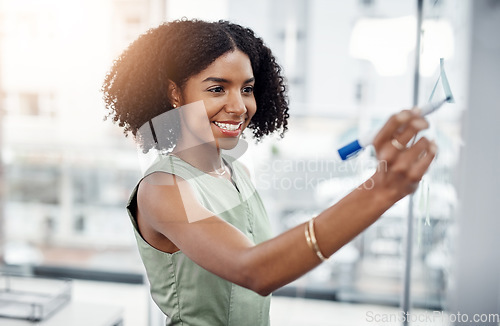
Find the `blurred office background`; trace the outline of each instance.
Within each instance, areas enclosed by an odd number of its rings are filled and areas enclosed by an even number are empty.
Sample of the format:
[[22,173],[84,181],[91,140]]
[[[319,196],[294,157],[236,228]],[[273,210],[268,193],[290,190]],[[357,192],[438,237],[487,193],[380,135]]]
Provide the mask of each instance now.
[[[265,202],[276,234],[303,222],[341,198],[373,173],[376,164],[371,149],[344,163],[337,157],[336,150],[359,135],[377,128],[392,114],[415,103],[415,54],[417,42],[417,1],[385,0],[328,1],[324,0],[191,0],[0,0],[0,106],[1,164],[0,242],[5,268],[38,275],[74,278],[74,299],[124,308],[125,325],[157,325],[159,316],[150,302],[131,226],[124,208],[127,197],[142,173],[133,140],[124,137],[120,129],[109,121],[103,122],[104,112],[100,87],[108,68],[126,46],[149,28],[167,20],[184,17],[211,20],[228,19],[252,28],[273,50],[287,77],[291,109],[289,131],[282,140],[272,136],[256,146],[248,136],[249,151],[241,158],[251,169],[255,183]],[[443,98],[440,58],[456,101],[430,117],[431,127],[425,134],[438,142],[439,155],[410,202],[408,197],[398,203],[369,229],[312,272],[274,293],[272,320],[278,325],[303,325],[302,317],[311,313],[319,318],[315,325],[358,325],[366,321],[366,311],[399,311],[405,290],[415,311],[446,311],[455,307],[449,296],[456,282],[461,285],[454,254],[462,247],[457,238],[462,210],[460,187],[472,185],[460,178],[471,166],[461,167],[467,123],[464,117],[473,104],[487,104],[475,99],[478,93],[470,84],[472,69],[484,67],[472,60],[483,48],[473,47],[475,32],[484,36],[483,45],[500,29],[491,17],[498,17],[500,1],[424,0],[417,101],[422,103]],[[409,207],[413,207],[412,251],[407,250]],[[486,229],[495,227],[489,214],[484,214]],[[410,260],[411,278],[404,279]],[[487,109],[477,109],[487,121]],[[497,46],[484,47],[498,54]],[[485,17],[485,25],[474,25]],[[498,72],[498,65],[490,68]]]

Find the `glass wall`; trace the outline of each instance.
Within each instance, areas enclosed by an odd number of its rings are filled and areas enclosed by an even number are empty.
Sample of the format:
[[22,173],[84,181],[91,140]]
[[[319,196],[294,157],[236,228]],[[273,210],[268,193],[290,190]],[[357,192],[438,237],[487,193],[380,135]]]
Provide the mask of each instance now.
[[[459,207],[457,184],[457,169],[462,145],[461,116],[467,108],[467,69],[462,69],[469,64],[469,22],[470,2],[439,1],[434,3],[424,2],[422,33],[419,99],[422,102],[444,98],[452,92],[453,102],[447,105],[441,111],[428,117],[431,127],[426,134],[435,139],[439,147],[439,154],[432,167],[421,183],[419,190],[414,197],[414,217],[411,259],[410,263],[411,269],[409,301],[410,314],[418,308],[425,308],[429,313],[447,309],[450,283],[453,252],[456,233],[456,223]],[[427,69],[426,65],[432,62],[435,66],[434,71]]]

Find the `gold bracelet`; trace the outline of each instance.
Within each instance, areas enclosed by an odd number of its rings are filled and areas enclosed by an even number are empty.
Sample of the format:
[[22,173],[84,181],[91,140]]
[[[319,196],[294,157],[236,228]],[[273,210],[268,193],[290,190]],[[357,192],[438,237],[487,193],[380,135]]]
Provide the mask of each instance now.
[[308,224],[308,233],[310,237],[310,241],[312,245],[313,249],[320,260],[324,262],[325,261],[328,259],[322,254],[318,245],[317,240],[315,235],[314,226],[314,219],[316,218],[312,217]]
[[311,250],[315,251],[314,248],[313,244],[312,243],[311,238],[309,232],[308,225],[306,222],[305,227],[305,236],[307,243]]

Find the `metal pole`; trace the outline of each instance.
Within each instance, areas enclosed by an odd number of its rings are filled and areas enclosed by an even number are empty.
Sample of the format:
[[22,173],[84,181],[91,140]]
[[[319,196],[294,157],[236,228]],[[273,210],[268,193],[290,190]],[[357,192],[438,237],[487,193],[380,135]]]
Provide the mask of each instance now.
[[[403,281],[403,290],[401,304],[401,309],[404,313],[405,317],[409,314],[411,306],[410,298],[411,286],[411,276],[413,245],[414,203],[414,196],[412,193],[409,198],[406,244],[405,261],[405,265]],[[417,31],[416,39],[415,58],[414,79],[413,106],[418,105],[419,91],[419,82],[420,78],[419,71],[420,63],[421,35],[423,12],[423,0],[417,0],[417,20],[416,33]],[[403,325],[409,325],[408,321],[406,317],[403,320]]]
[[421,37],[423,14],[423,0],[417,0],[417,20],[416,33],[417,31],[416,40],[415,57],[414,80],[413,105],[415,106],[418,105],[419,92],[419,88],[420,72],[419,74],[420,66],[420,61],[421,41]]
[[[5,246],[5,232],[4,209],[4,198],[5,194],[4,175],[4,167],[2,154],[3,146],[3,122],[4,112],[5,112],[3,103],[4,99],[3,85],[2,82],[2,68],[3,62],[2,58],[3,32],[3,21],[0,20],[0,267],[4,266],[5,260],[4,252]],[[2,1],[0,0],[0,13],[1,13],[3,5]],[[0,18],[2,17],[0,14]]]

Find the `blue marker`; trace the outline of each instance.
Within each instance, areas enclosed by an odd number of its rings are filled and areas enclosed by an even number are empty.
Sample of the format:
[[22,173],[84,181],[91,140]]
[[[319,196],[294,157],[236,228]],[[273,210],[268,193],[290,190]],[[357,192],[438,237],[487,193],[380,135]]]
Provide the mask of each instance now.
[[[339,149],[338,148],[338,152],[342,160],[346,160],[358,153],[362,149],[367,146],[371,144],[375,138],[376,132],[371,133],[367,134]],[[446,99],[440,101],[428,103],[421,107],[421,116],[425,116],[437,110],[445,103],[451,100],[451,97],[447,97]]]

